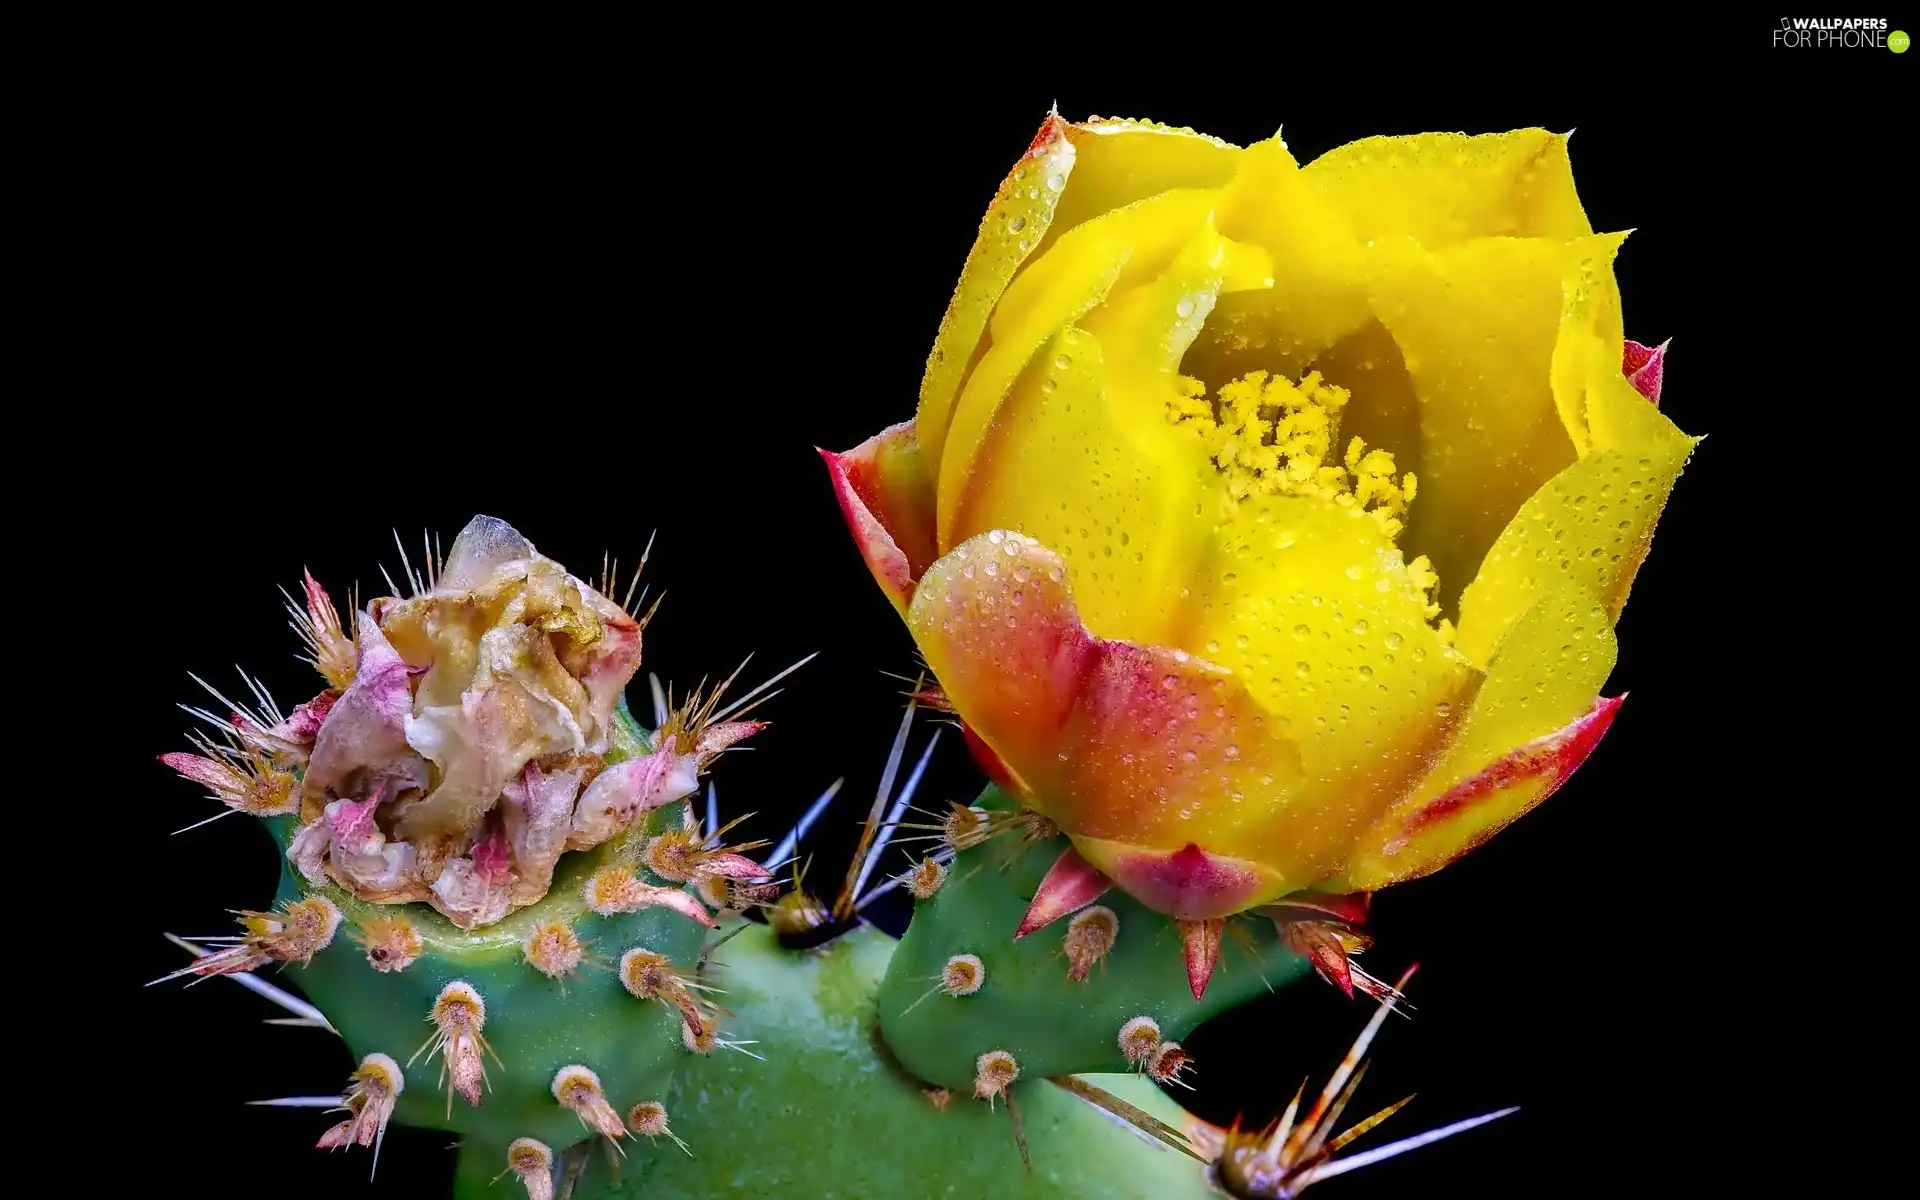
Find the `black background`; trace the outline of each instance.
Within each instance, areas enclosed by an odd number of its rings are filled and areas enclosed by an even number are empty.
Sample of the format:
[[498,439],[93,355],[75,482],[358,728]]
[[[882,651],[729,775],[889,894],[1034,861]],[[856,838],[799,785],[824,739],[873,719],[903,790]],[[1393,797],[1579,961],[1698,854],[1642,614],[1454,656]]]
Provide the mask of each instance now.
[[[1686,431],[1709,435],[1679,486],[1619,627],[1620,660],[1607,692],[1634,693],[1599,752],[1553,800],[1458,865],[1376,898],[1376,974],[1419,960],[1413,1019],[1389,1023],[1367,1091],[1376,1103],[1421,1094],[1393,1123],[1402,1134],[1512,1103],[1521,1115],[1323,1188],[1353,1198],[1468,1188],[1486,1197],[1582,1193],[1614,1178],[1656,1195],[1722,1182],[1755,1159],[1728,1147],[1756,1131],[1730,1110],[1761,1098],[1791,1127],[1784,1075],[1833,1036],[1798,1018],[1783,989],[1801,949],[1778,907],[1819,874],[1755,844],[1801,796],[1780,774],[1807,754],[1756,682],[1791,669],[1794,597],[1776,569],[1805,512],[1780,498],[1786,480],[1838,498],[1859,454],[1824,411],[1872,390],[1844,375],[1872,369],[1871,290],[1839,279],[1911,272],[1893,213],[1894,103],[1920,59],[1768,52],[1764,32],[1730,28],[1649,36],[1590,30],[1580,56],[1559,42],[1401,39],[1391,60],[1354,30],[1287,47],[1280,29],[1229,40],[1203,70],[1126,69],[1102,84],[946,69],[868,77],[871,66],[789,58],[716,65],[697,87],[659,76],[671,52],[568,70],[568,51],[526,67],[508,51],[428,71],[222,59],[128,88],[86,152],[87,252],[65,279],[85,342],[66,379],[102,448],[64,461],[69,489],[113,503],[112,527],[74,532],[73,545],[123,581],[106,637],[137,631],[112,703],[115,815],[142,866],[113,906],[124,933],[107,975],[120,1067],[148,1081],[131,1135],[210,1195],[363,1195],[365,1157],[311,1151],[320,1116],[242,1108],[243,1100],[336,1089],[352,1060],[327,1034],[263,1026],[268,1007],[232,983],[138,988],[182,961],[160,932],[220,933],[229,909],[267,902],[277,867],[263,835],[238,818],[169,838],[211,807],[150,757],[181,745],[192,670],[226,690],[239,663],[288,702],[312,692],[274,591],[308,567],[338,592],[396,562],[391,531],[453,533],[476,511],[504,517],[582,574],[608,549],[630,561],[658,528],[650,578],[668,597],[647,636],[645,668],[683,687],[754,654],[753,678],[820,651],[768,710],[776,724],[716,772],[725,811],[760,813],[742,833],[776,838],[795,809],[841,774],[849,789],[813,839],[821,878],[838,870],[879,772],[915,652],[848,540],[813,446],[844,449],[911,413],[925,353],[984,205],[1047,111],[1152,117],[1246,143],[1284,129],[1300,160],[1366,134],[1573,126],[1574,173],[1596,229],[1636,228],[1618,261],[1630,338],[1674,339],[1662,405]],[[1304,1076],[1322,1077],[1367,1013],[1318,985],[1299,985],[1196,1034],[1199,1112],[1267,1116]],[[390,1138],[371,1195],[434,1195],[450,1172],[449,1135],[403,1131]],[[959,745],[946,742],[926,796],[960,799],[979,782]],[[102,1179],[133,1178],[119,1160],[99,1159]]]

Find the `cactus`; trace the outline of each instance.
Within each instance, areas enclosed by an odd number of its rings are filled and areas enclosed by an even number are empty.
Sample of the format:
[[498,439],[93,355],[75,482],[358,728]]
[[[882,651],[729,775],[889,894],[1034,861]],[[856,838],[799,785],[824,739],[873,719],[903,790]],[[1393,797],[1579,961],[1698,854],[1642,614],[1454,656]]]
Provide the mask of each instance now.
[[[392,1122],[457,1133],[456,1196],[485,1196],[507,1174],[532,1198],[702,1194],[1078,1196],[1286,1195],[1346,1167],[1329,1156],[1351,1060],[1307,1117],[1259,1138],[1189,1120],[1155,1083],[1184,1086],[1191,1064],[1179,1041],[1208,1016],[1315,970],[1384,999],[1371,1030],[1399,996],[1347,961],[1361,943],[1346,913],[1272,910],[1242,922],[1178,922],[1097,885],[1053,825],[992,786],[972,805],[912,807],[933,743],[893,795],[915,712],[940,694],[924,688],[909,706],[847,877],[830,902],[773,882],[838,789],[829,789],[781,844],[724,845],[712,788],[701,820],[690,801],[706,768],[763,724],[748,718],[769,684],[724,703],[727,684],[676,705],[656,686],[653,729],[634,719],[621,690],[638,670],[645,619],[564,570],[503,522],[479,516],[398,593],[354,611],[351,635],[314,579],[290,611],[327,688],[286,715],[250,680],[255,705],[192,710],[212,731],[162,761],[273,832],[284,868],[275,908],[243,913],[241,936],[178,941],[196,955],[176,976],[232,976],[343,1039],[359,1064],[338,1095],[278,1101],[338,1110],[315,1123],[318,1148],[365,1148],[373,1167]],[[898,942],[861,916],[873,898],[903,886],[916,900],[911,927]],[[897,831],[917,827],[936,847],[909,872],[874,879]],[[254,973],[282,965],[304,1001]]]

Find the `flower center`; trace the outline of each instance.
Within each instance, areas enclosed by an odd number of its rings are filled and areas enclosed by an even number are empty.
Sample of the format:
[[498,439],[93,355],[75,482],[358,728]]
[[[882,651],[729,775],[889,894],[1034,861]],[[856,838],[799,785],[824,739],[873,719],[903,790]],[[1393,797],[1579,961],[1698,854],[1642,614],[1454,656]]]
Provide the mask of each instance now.
[[1175,425],[1195,429],[1206,443],[1213,465],[1225,475],[1234,500],[1260,495],[1314,496],[1370,513],[1390,537],[1399,532],[1418,484],[1412,471],[1396,477],[1395,457],[1387,449],[1369,449],[1359,436],[1349,439],[1338,462],[1331,460],[1339,443],[1340,415],[1351,397],[1348,390],[1325,382],[1316,370],[1297,381],[1256,370],[1229,382],[1209,397],[1202,382],[1182,375],[1179,381],[1180,394],[1170,403],[1168,416]]

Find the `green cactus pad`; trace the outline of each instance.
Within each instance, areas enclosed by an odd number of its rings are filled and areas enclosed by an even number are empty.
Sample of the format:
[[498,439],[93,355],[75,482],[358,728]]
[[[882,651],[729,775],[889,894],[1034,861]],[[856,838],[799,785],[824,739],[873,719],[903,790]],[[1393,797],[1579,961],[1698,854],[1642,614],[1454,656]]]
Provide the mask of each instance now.
[[[1084,982],[1071,982],[1062,946],[1069,921],[1061,919],[1015,942],[1014,935],[1043,877],[1068,844],[1064,836],[1020,845],[1007,835],[958,855],[940,891],[917,905],[910,927],[889,967],[878,1001],[886,1040],[903,1065],[923,1079],[957,1089],[971,1087],[979,1054],[1000,1049],[1015,1055],[1024,1077],[1127,1070],[1117,1039],[1122,1026],[1133,1017],[1150,1016],[1168,1041],[1183,1038],[1206,1019],[1304,975],[1306,961],[1281,946],[1269,923],[1246,920],[1228,924],[1219,961],[1202,1000],[1194,1000],[1185,971],[1182,936],[1175,922],[1113,889],[1098,900],[1119,918],[1116,944]],[[951,956],[976,955],[985,967],[984,984],[971,995],[929,994]]]
[[[627,833],[591,851],[563,856],[546,898],[482,929],[462,930],[424,904],[372,905],[333,887],[310,889],[282,856],[281,901],[324,894],[345,916],[333,942],[304,967],[291,967],[279,977],[304,993],[338,1030],[356,1059],[380,1051],[403,1066],[406,1084],[393,1115],[396,1124],[451,1130],[504,1147],[515,1137],[535,1137],[558,1150],[590,1134],[575,1113],[559,1104],[550,1088],[559,1069],[577,1063],[595,1071],[615,1112],[658,1095],[675,1068],[694,1057],[683,1045],[680,1016],[628,992],[617,977],[618,960],[626,950],[640,946],[671,959],[682,976],[694,978],[705,928],[665,907],[603,917],[587,910],[583,890],[593,872],[612,863],[623,847],[678,822],[682,807],[677,803],[648,814]],[[434,1033],[429,1011],[442,988],[455,979],[472,984],[486,1004],[484,1036],[495,1054],[484,1057],[489,1087],[479,1108],[455,1094],[449,1111],[440,1058],[414,1052]],[[406,916],[423,943],[420,958],[399,972],[377,972],[351,934],[371,919]],[[530,930],[549,921],[564,921],[584,944],[588,961],[563,982],[550,979],[524,960],[523,945]],[[645,751],[645,736],[621,705],[610,763]],[[290,820],[273,823],[283,848],[291,833]]]
[[[1208,1195],[1201,1163],[1161,1146],[1034,1074],[1013,1085],[1033,1165],[1022,1166],[1005,1102],[991,1107],[958,1090],[944,1109],[934,1106],[919,1083],[889,1060],[876,1035],[876,991],[898,943],[870,927],[856,928],[816,951],[785,951],[766,926],[750,925],[716,951],[712,982],[726,990],[727,1037],[755,1040],[763,1062],[724,1048],[679,1074],[663,1099],[673,1133],[687,1143],[690,1155],[665,1138],[628,1146],[616,1182],[604,1151],[592,1146],[573,1198],[802,1196],[823,1198],[993,1197],[997,1200],[1058,1200],[1091,1196],[1167,1200]],[[1181,1110],[1143,1079],[1098,1077],[1088,1080],[1180,1129]],[[510,1177],[486,1193],[480,1189],[505,1163],[489,1159],[462,1167],[460,1198],[509,1194]],[[470,1151],[498,1156],[489,1145]]]

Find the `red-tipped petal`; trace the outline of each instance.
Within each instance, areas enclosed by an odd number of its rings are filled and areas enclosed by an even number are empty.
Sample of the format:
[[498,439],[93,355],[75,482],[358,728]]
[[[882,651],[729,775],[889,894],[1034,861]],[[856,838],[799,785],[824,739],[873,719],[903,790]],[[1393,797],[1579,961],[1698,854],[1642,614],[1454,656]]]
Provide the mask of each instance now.
[[1622,370],[1627,379],[1640,393],[1657,406],[1659,402],[1663,377],[1664,358],[1669,343],[1664,342],[1656,347],[1648,347],[1628,340],[1624,346]]
[[917,580],[937,556],[934,531],[934,486],[920,451],[912,421],[888,428],[854,449],[841,454],[818,450],[826,463],[842,513],[871,572],[898,609],[905,613]]
[[[1131,891],[1096,841],[1162,853],[1181,846],[1220,819],[1237,820],[1238,799],[1285,793],[1302,775],[1299,751],[1233,673],[1181,651],[1100,638],[1089,632],[1071,598],[1065,563],[1057,554],[1022,534],[995,530],[970,539],[934,564],[920,581],[907,618],[916,641],[969,730],[990,747],[1019,792],[1073,837],[1083,856]],[[1294,888],[1276,886],[1265,896],[1276,897]],[[1176,916],[1205,917],[1224,913],[1195,912]]]
[[1246,860],[1213,854],[1192,843],[1172,852],[1150,850],[1093,839],[1076,840],[1123,890],[1151,908],[1185,922],[1222,918],[1249,908],[1263,896],[1270,896],[1279,889],[1271,873]]
[[1191,992],[1196,1000],[1201,999],[1220,956],[1224,921],[1216,919],[1197,921],[1180,921],[1179,925],[1183,938],[1186,969]]
[[1410,813],[1395,814],[1383,828],[1370,835],[1342,882],[1368,891],[1431,874],[1464,855],[1553,794],[1587,758],[1609,728],[1626,695],[1601,699],[1584,715],[1560,729],[1524,745]]
[[1058,858],[1042,881],[1014,936],[1017,940],[1091,903],[1112,887],[1111,880],[1089,864],[1070,846]]

